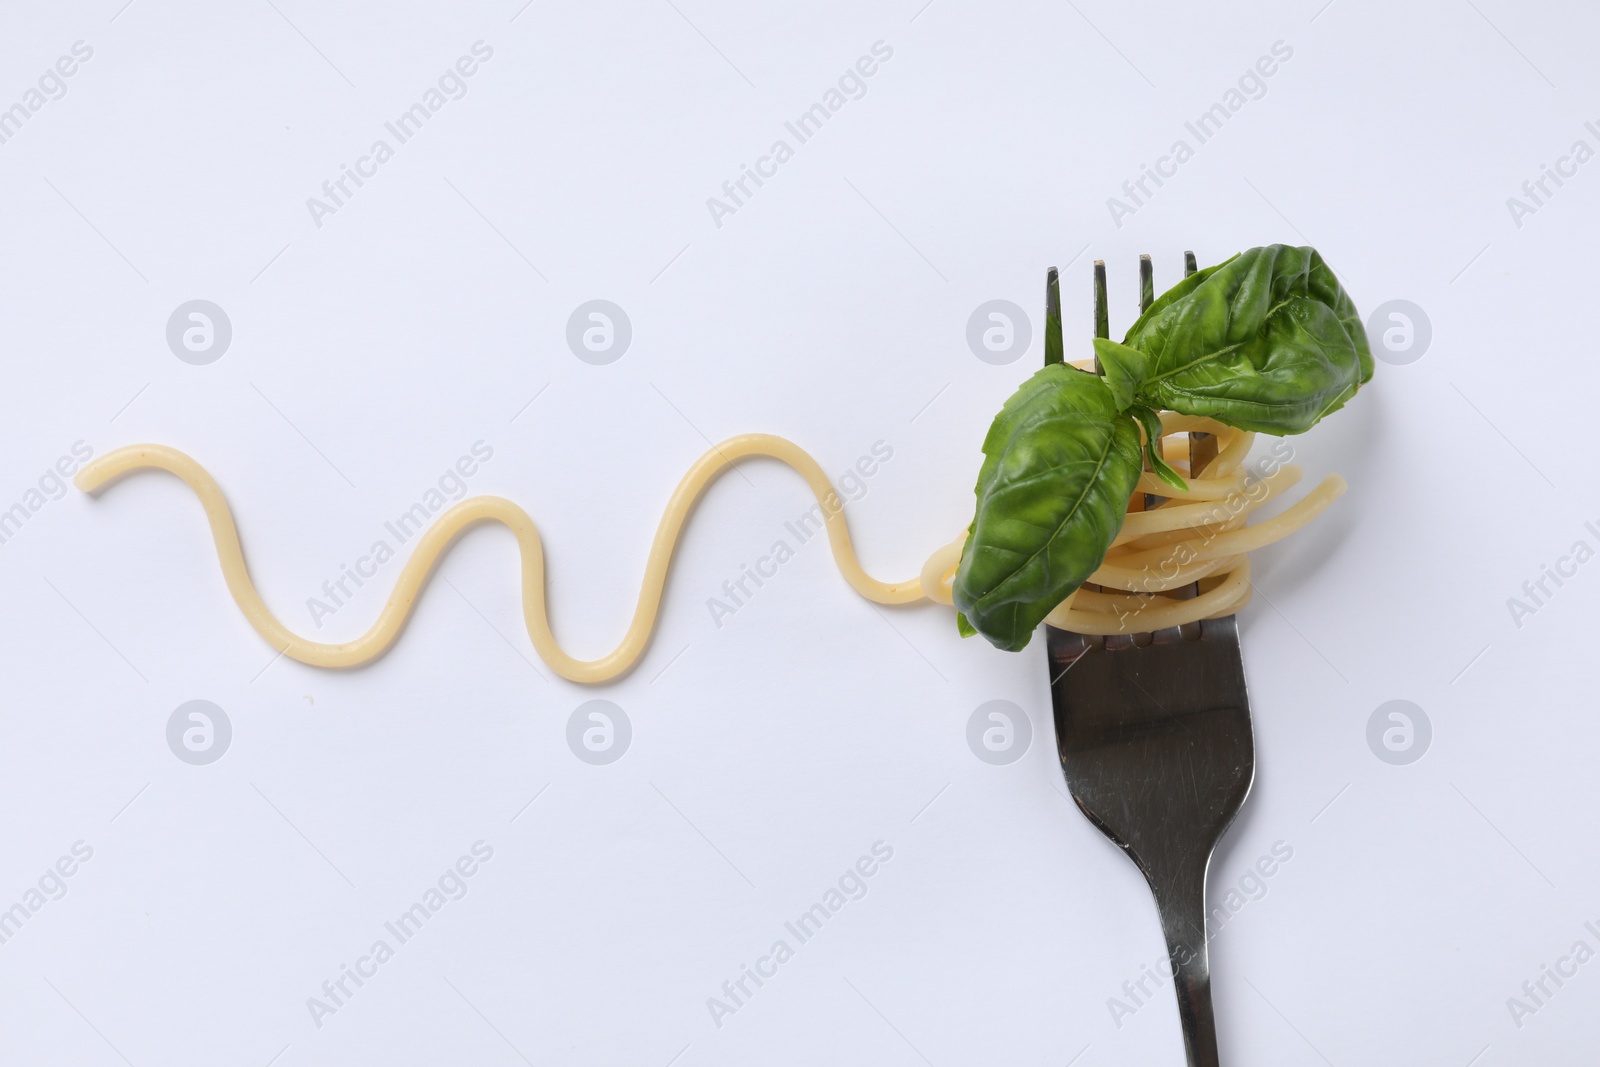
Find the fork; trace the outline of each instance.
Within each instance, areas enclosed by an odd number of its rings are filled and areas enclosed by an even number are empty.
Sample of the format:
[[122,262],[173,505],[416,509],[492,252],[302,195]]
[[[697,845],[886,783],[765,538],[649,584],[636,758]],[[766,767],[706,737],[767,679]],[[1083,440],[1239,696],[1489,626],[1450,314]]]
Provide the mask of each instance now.
[[[1059,758],[1071,795],[1087,819],[1133,859],[1151,887],[1167,945],[1189,1067],[1219,1067],[1207,947],[1205,893],[1206,874],[1214,848],[1244,802],[1254,775],[1253,737],[1235,615],[1148,633],[1093,638],[1046,626],[1052,700]],[[1047,280],[1046,363],[1062,361],[1059,275],[1052,267]],[[1109,336],[1104,262],[1096,261],[1094,276],[1095,330],[1098,337]],[[1214,436],[1190,435],[1191,472],[1199,473],[1217,452]],[[1153,290],[1150,256],[1141,256],[1141,312],[1152,302]],[[1193,252],[1186,253],[1186,275],[1195,272]]]

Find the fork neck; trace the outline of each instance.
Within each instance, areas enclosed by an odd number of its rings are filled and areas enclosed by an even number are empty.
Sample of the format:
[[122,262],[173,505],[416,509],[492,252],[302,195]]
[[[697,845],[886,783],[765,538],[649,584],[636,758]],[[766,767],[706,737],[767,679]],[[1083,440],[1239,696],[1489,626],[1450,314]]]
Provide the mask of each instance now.
[[1183,870],[1160,880],[1150,879],[1166,939],[1189,1067],[1220,1067],[1209,970],[1204,890],[1207,862],[1183,864]]

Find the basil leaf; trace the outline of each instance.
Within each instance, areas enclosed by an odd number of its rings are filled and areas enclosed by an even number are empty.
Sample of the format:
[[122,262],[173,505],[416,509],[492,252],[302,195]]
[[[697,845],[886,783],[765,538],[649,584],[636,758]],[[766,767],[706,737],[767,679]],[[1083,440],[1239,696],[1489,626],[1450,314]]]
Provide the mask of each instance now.
[[1160,444],[1162,428],[1159,413],[1147,406],[1139,405],[1132,408],[1130,412],[1143,425],[1145,436],[1145,454],[1149,462],[1150,469],[1169,485],[1180,490],[1187,490],[1187,483],[1165,460],[1160,451]]
[[1146,405],[1214,419],[1239,428],[1279,435],[1304,432],[1326,415],[1340,408],[1373,373],[1373,361],[1360,317],[1338,280],[1313,248],[1275,245],[1250,250],[1188,278],[1157,300],[1131,328],[1124,342],[1147,355],[1146,378],[1137,400]]
[[1097,568],[1124,520],[1127,504],[1141,470],[1139,432],[1135,421],[1119,412],[1110,390],[1101,378],[1058,363],[1033,375],[1006,403],[984,441],[985,458],[976,488],[977,510],[953,585],[954,603],[970,625],[998,647],[1015,652],[1026,646],[1039,622]]
[[1107,385],[1110,389],[1118,410],[1124,410],[1133,404],[1136,395],[1144,385],[1146,376],[1148,359],[1140,350],[1103,338],[1093,339],[1094,351]]

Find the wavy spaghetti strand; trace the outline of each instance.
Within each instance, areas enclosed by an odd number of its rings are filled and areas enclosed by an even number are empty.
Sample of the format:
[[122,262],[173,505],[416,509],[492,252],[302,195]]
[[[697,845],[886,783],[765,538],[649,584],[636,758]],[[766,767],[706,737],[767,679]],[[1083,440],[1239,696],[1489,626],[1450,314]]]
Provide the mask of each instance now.
[[[646,651],[659,612],[670,563],[687,520],[707,487],[741,458],[764,457],[783,462],[802,477],[820,507],[832,554],[844,579],[863,598],[882,605],[952,601],[951,586],[966,534],[932,552],[916,577],[898,582],[882,582],[866,572],[855,553],[841,502],[817,460],[791,441],[769,434],[743,434],[713,447],[691,466],[672,493],[651,544],[632,617],[618,647],[598,659],[580,660],[559,647],[548,616],[543,542],[532,518],[518,504],[498,496],[474,496],[451,507],[420,537],[371,627],[351,641],[325,644],[292,632],[267,607],[251,576],[230,506],[215,479],[196,460],[171,447],[152,444],[125,446],[87,464],[73,480],[79,489],[94,495],[137,470],[162,470],[179,477],[193,491],[205,512],[228,591],[257,634],[284,655],[314,667],[356,667],[380,657],[396,642],[438,561],[468,528],[495,521],[511,530],[519,546],[524,623],[535,650],[558,675],[574,683],[601,683],[626,674]],[[1234,612],[1250,597],[1248,552],[1290,534],[1324,510],[1344,489],[1342,478],[1330,477],[1294,506],[1259,526],[1244,528],[1246,514],[1298,478],[1298,469],[1285,466],[1269,478],[1251,480],[1239,469],[1254,437],[1207,420],[1163,413],[1163,435],[1194,430],[1221,434],[1219,457],[1193,479],[1187,492],[1141,483],[1138,492],[1159,491],[1170,498],[1158,509],[1132,513],[1099,570],[1090,579],[1103,590],[1079,590],[1050,614],[1050,624],[1087,634],[1125,633],[1171,626]],[[1203,578],[1213,587],[1187,600],[1162,594]]]

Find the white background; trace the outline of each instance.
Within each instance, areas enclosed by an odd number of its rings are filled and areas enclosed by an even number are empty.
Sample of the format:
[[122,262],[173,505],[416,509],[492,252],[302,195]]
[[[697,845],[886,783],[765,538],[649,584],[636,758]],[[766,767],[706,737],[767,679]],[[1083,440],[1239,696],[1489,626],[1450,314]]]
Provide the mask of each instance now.
[[[577,654],[600,655],[621,636],[656,520],[673,484],[709,443],[747,430],[783,433],[841,473],[880,440],[894,450],[847,515],[869,570],[903,578],[969,520],[980,442],[994,409],[1038,363],[1044,270],[1063,265],[1068,353],[1087,353],[1090,261],[1109,263],[1114,333],[1132,321],[1136,255],[1150,251],[1163,289],[1191,247],[1204,264],[1272,240],[1317,245],[1364,311],[1405,298],[1432,319],[1432,346],[1409,366],[1385,365],[1349,408],[1293,445],[1311,480],[1341,470],[1352,488],[1319,525],[1257,557],[1258,598],[1241,616],[1259,754],[1256,788],[1212,867],[1219,895],[1281,841],[1294,853],[1212,943],[1222,1051],[1229,1065],[1578,1064],[1594,1061],[1600,962],[1591,962],[1518,1027],[1506,1002],[1600,921],[1593,647],[1600,567],[1592,562],[1518,628],[1506,604],[1600,520],[1585,416],[1600,380],[1590,348],[1600,163],[1591,163],[1518,227],[1505,203],[1598,120],[1594,14],[1576,4],[1440,3],[978,4],[957,0],[759,6],[680,0],[617,4],[99,1],[9,8],[0,40],[0,107],[16,102],[79,39],[94,56],[0,151],[6,239],[0,261],[0,509],[15,503],[72,444],[171,443],[200,459],[228,492],[262,593],[288,623],[325,641],[358,635],[373,619],[398,561],[318,631],[304,605],[478,439],[495,449],[470,488],[521,502],[545,534],[557,634]],[[522,631],[514,542],[500,527],[470,533],[448,558],[387,658],[341,674],[278,659],[229,602],[197,504],[175,478],[144,474],[93,500],[70,490],[0,546],[0,909],[81,839],[94,855],[0,950],[0,1058],[9,1063],[135,1064],[1179,1064],[1183,1055],[1170,987],[1118,1026],[1107,1002],[1164,951],[1141,877],[1069,804],[1054,755],[1042,641],[1015,656],[957,637],[949,608],[876,609],[852,594],[815,542],[718,628],[705,603],[810,503],[794,474],[757,461],[709,491],[676,558],[659,632],[635,673],[598,691],[554,680]],[[894,859],[752,999],[717,1027],[706,1004],[878,840]],[[306,1003],[480,839],[494,859],[320,1029]],[[494,56],[343,208],[316,227],[305,204],[480,39]],[[894,54],[813,140],[719,228],[705,204],[879,40]],[[1294,53],[1227,125],[1119,228],[1105,205],[1280,40]],[[972,309],[1001,297],[1034,316],[1032,349],[1007,367],[980,362],[964,338]],[[581,763],[565,743],[568,716],[597,695],[626,709],[632,748],[610,767]],[[975,707],[1011,699],[1032,716],[1033,747],[1009,767],[979,762],[964,737]],[[567,349],[567,316],[594,297],[625,308],[634,340],[618,363],[593,367]],[[167,717],[191,698],[223,706],[235,733],[221,761],[190,767],[167,748]],[[1391,698],[1417,702],[1435,731],[1423,760],[1391,767],[1367,748],[1367,718]],[[181,363],[164,340],[168,315],[195,297],[226,309],[234,341],[210,366]]]

